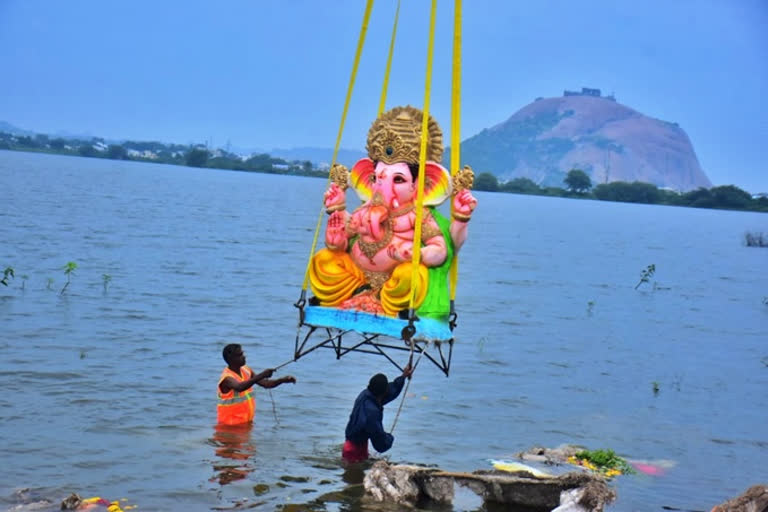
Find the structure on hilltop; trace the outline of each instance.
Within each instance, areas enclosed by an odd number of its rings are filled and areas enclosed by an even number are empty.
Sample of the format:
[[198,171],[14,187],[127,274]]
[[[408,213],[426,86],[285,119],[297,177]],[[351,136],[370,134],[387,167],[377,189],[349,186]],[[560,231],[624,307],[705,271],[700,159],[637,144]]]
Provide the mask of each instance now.
[[601,90],[599,89],[582,87],[581,91],[574,91],[564,90],[563,97],[572,96],[588,96],[602,98],[615,102],[617,100],[613,94],[606,96],[601,96]]

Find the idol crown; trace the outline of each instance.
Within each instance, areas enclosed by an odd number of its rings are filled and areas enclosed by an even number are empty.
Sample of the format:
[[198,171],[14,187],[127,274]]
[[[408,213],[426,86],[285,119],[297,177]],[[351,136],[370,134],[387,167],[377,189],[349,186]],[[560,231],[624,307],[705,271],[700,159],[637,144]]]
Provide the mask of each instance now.
[[[411,164],[419,164],[419,153],[421,145],[420,137],[423,118],[423,112],[415,107],[414,106],[396,107],[384,113],[374,121],[368,133],[367,146],[368,156],[375,161],[382,161],[388,164],[403,162]],[[443,151],[442,131],[436,121],[430,115],[428,125],[428,132],[426,152],[426,160],[439,163],[442,159]]]

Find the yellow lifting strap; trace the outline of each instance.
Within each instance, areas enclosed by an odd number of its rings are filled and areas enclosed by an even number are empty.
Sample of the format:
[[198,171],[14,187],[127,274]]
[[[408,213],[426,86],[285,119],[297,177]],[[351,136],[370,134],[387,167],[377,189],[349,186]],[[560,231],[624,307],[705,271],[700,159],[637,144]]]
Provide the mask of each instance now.
[[428,133],[433,58],[434,50],[434,38],[437,0],[432,0],[431,7],[429,37],[428,43],[424,101],[419,158],[419,168],[417,192],[416,214],[412,261],[411,287],[409,301],[409,311],[414,311],[415,291],[415,285],[418,280],[418,268],[420,261],[420,255],[423,215],[423,193],[425,181],[426,154]]
[[[368,27],[371,12],[373,5],[373,0],[367,0],[366,8],[364,14],[359,36],[355,57],[348,86],[345,102],[332,158],[331,170],[335,165],[351,98]],[[302,291],[306,290],[308,284],[312,257],[315,251],[318,239],[322,219],[325,207],[321,207],[318,217],[312,244],[302,286]],[[330,174],[329,172],[328,183],[330,183]]]
[[[462,39],[462,0],[455,0],[452,76],[451,117],[451,153],[450,170],[452,178],[458,173],[460,165],[460,139],[461,71]],[[455,253],[451,265],[449,274],[450,292],[450,301],[455,300],[458,277],[458,254]],[[453,201],[451,201],[451,216],[453,213]]]
[[400,0],[398,0],[393,26],[388,56],[382,88],[381,97],[377,114],[377,117],[381,116],[385,109],[386,99],[393,55],[397,29],[400,6]]

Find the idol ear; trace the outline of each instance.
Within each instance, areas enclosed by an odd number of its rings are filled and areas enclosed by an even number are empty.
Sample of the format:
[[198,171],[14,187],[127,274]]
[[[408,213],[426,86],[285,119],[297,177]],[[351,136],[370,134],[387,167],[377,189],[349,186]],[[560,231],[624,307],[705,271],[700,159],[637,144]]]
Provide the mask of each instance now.
[[427,161],[425,165],[425,179],[423,204],[429,206],[435,206],[441,204],[450,196],[452,188],[450,172],[440,165],[435,162]]
[[366,157],[356,162],[350,172],[350,184],[355,190],[361,201],[365,202],[371,199],[373,193],[372,189],[374,170],[374,163],[371,159]]

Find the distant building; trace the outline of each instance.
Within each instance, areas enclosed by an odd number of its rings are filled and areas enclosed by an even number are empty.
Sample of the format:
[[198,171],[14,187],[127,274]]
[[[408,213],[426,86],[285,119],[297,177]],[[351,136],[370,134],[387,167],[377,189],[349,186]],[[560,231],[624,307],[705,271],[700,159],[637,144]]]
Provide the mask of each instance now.
[[612,101],[616,101],[615,97],[613,94],[606,96],[601,96],[601,89],[582,87],[581,91],[564,90],[563,96],[588,96],[592,97],[603,98]]
[[132,158],[156,159],[159,157],[155,153],[149,150],[140,151],[133,149],[127,149],[126,152],[127,155]]

